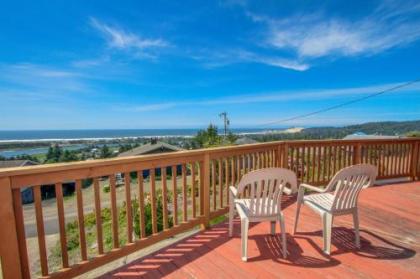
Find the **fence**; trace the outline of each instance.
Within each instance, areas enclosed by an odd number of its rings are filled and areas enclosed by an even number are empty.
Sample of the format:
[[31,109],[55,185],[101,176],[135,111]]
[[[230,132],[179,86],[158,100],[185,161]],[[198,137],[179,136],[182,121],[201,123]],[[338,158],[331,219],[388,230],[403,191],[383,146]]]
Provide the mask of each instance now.
[[[367,140],[285,141],[229,147],[195,150],[135,157],[38,166],[12,169],[0,171],[0,215],[2,223],[0,234],[2,241],[0,252],[4,278],[29,278],[33,276],[69,278],[76,276],[172,236],[199,226],[208,228],[210,220],[226,213],[228,209],[228,186],[236,184],[245,173],[256,169],[268,167],[286,167],[296,172],[300,181],[316,185],[325,185],[338,169],[357,163],[372,163],[378,167],[378,178],[410,177],[413,181],[420,178],[420,139],[394,139],[390,140]],[[36,229],[36,237],[38,244],[38,259],[34,264],[39,270],[30,265],[25,228],[30,228],[31,223]],[[46,239],[46,228],[51,227],[51,223],[55,223],[58,230],[58,247],[59,263],[53,261]],[[21,189],[33,190],[34,204],[23,206],[21,198]],[[48,203],[42,200],[42,188],[53,184],[55,198]],[[63,184],[73,182],[75,186],[75,197],[63,197]],[[71,228],[76,231],[75,235],[68,235]],[[123,176],[123,185],[119,185],[119,178]],[[57,214],[51,214],[52,207]],[[28,216],[27,211],[34,214]],[[48,213],[48,219],[43,213]]]

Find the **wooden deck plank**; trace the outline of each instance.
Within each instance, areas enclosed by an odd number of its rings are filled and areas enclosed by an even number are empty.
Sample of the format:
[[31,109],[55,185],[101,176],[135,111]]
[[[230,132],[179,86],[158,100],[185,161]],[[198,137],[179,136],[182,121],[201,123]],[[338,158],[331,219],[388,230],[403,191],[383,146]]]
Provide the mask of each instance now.
[[392,278],[417,278],[420,273],[420,221],[418,217],[420,210],[420,182],[407,183],[372,187],[362,192],[359,204],[360,209],[361,249],[357,250],[354,244],[354,234],[352,230],[352,220],[350,216],[337,217],[334,221],[331,256],[327,256],[322,253],[322,240],[321,221],[318,215],[304,206],[302,210],[297,235],[291,236],[296,206],[294,197],[284,197],[284,212],[286,219],[287,242],[289,255],[287,259],[282,259],[279,230],[277,225],[276,236],[269,236],[269,223],[250,224],[248,248],[248,262],[242,262],[240,255],[240,223],[238,218],[235,221],[233,238],[229,238],[227,232],[227,222],[219,224],[163,249],[153,254],[137,260],[106,275],[102,278],[132,278],[136,276],[147,278],[165,277],[170,278],[315,278]]

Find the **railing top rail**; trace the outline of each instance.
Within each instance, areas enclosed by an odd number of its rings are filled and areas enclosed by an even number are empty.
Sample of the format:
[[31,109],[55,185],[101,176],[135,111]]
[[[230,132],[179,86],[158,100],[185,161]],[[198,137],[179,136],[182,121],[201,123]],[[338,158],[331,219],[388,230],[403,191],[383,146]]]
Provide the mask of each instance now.
[[32,174],[39,174],[69,170],[73,170],[91,168],[106,166],[114,166],[122,164],[136,163],[156,161],[167,159],[181,158],[183,159],[187,158],[196,159],[205,154],[216,155],[225,152],[229,155],[229,152],[245,151],[252,151],[253,149],[257,149],[274,147],[285,144],[292,145],[319,144],[345,144],[347,145],[360,143],[364,144],[374,143],[381,144],[397,142],[411,142],[420,141],[420,138],[401,138],[397,139],[381,139],[345,140],[341,139],[335,140],[303,140],[281,141],[277,141],[236,146],[227,146],[193,150],[189,150],[166,153],[155,154],[117,158],[103,159],[76,162],[60,163],[22,167],[6,168],[0,170],[0,178],[3,177],[18,176]]

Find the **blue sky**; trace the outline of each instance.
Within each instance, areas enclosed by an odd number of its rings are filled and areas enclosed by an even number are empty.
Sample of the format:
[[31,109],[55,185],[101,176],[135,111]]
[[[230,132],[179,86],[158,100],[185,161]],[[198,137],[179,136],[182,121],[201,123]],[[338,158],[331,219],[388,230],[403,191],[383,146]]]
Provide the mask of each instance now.
[[[264,124],[355,99],[420,77],[420,1],[248,1],[242,0],[204,1],[22,1],[4,1],[0,13],[0,129],[174,128],[204,127],[211,122],[220,125],[219,112],[228,111],[233,127],[271,127]],[[420,119],[420,85],[416,84],[394,93],[390,93],[326,113],[280,124],[286,126],[344,125],[371,121]]]

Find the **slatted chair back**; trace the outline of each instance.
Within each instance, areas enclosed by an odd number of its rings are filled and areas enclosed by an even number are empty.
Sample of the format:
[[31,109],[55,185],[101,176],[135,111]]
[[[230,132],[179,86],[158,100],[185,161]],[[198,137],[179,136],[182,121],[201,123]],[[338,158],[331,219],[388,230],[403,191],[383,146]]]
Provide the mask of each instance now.
[[246,198],[249,200],[249,208],[253,216],[262,216],[273,215],[279,213],[281,209],[281,197],[285,187],[290,187],[293,191],[297,186],[297,178],[295,173],[291,170],[280,168],[267,168],[253,171],[243,176],[238,186],[238,193],[243,193],[246,189],[248,194]]
[[357,207],[358,196],[359,196],[361,190],[370,186],[374,184],[377,174],[377,167],[369,164],[360,164],[348,167],[347,167],[339,171],[333,178],[330,183],[328,187],[335,188],[334,194],[334,198],[332,208],[333,211],[337,211],[348,210]]

